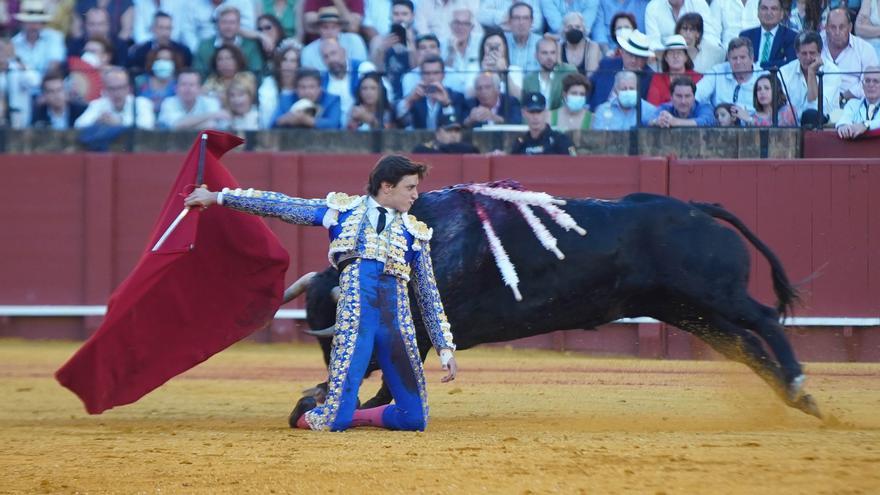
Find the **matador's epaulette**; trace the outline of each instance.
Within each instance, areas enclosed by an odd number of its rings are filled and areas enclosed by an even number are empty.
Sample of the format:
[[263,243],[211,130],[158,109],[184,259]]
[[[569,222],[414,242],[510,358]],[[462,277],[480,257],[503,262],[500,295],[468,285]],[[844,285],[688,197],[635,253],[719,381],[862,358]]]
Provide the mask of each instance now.
[[404,224],[406,228],[415,238],[426,241],[430,240],[434,230],[430,228],[425,223],[420,221],[414,216],[404,213],[403,218]]
[[330,192],[326,199],[327,206],[332,209],[342,212],[348,211],[359,205],[364,198],[362,195],[354,196],[339,192]]

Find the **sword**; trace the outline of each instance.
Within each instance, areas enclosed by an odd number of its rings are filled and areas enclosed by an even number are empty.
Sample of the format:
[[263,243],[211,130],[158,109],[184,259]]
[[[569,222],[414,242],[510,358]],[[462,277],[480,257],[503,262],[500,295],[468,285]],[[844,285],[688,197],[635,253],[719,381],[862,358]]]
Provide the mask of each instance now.
[[[184,207],[183,209],[158,240],[151,250],[152,252],[156,252],[163,244],[170,235],[176,228],[181,221],[186,217],[191,208],[189,207]],[[200,187],[203,180],[204,170],[204,160],[208,135],[204,132],[201,137],[196,180],[196,187]]]

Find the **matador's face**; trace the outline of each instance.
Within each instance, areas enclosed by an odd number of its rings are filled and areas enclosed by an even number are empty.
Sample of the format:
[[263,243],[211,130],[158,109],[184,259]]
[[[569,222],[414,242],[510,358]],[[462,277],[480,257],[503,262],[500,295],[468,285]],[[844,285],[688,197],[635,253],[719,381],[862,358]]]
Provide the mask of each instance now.
[[390,207],[402,213],[407,212],[418,197],[418,190],[419,178],[417,174],[404,176],[397,185],[391,186],[388,182],[383,182],[381,188],[379,202],[384,206]]

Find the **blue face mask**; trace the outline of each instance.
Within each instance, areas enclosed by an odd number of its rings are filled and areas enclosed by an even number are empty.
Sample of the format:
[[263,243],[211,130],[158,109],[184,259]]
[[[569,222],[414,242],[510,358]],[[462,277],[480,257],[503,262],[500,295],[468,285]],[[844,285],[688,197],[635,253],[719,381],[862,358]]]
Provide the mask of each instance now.
[[579,95],[567,95],[565,101],[566,105],[568,109],[572,112],[578,112],[583,109],[586,103],[586,97]]
[[631,108],[635,107],[637,100],[637,95],[636,90],[623,90],[618,93],[618,100],[621,107],[626,108]]

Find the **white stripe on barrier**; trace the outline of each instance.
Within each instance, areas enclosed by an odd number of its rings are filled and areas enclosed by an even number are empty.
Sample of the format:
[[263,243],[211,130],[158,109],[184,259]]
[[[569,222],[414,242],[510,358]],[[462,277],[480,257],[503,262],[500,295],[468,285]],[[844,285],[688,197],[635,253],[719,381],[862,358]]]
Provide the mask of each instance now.
[[[103,316],[106,311],[106,306],[98,305],[0,305],[0,317],[60,317],[83,316]],[[869,317],[790,317],[785,319],[785,324],[789,326],[804,326],[861,327],[880,326],[880,317],[875,318]],[[281,309],[275,315],[275,319],[305,319],[306,314],[304,309]],[[659,323],[654,319],[645,317],[620,319],[613,323],[624,324],[630,324]]]

